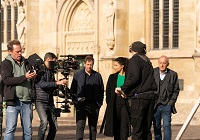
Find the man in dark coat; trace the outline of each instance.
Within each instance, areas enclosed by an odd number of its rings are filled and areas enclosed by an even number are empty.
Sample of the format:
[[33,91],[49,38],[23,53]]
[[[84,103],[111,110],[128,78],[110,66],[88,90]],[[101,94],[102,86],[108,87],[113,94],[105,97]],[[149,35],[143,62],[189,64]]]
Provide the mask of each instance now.
[[82,69],[75,73],[75,74],[72,81],[71,88],[72,94],[75,98],[74,101],[76,109],[76,126],[77,124],[76,133],[76,139],[79,140],[83,140],[84,136],[84,130],[86,122],[86,118],[88,118],[88,122],[90,133],[89,138],[90,136],[90,140],[96,140],[97,127],[97,123],[99,114],[100,107],[102,106],[104,94],[104,87],[102,78],[100,73],[97,72],[93,70],[94,60],[95,59],[91,56],[86,56],[84,62],[84,69]]
[[176,101],[179,94],[180,89],[179,88],[178,77],[177,73],[167,68],[169,65],[169,60],[167,56],[161,56],[158,60],[158,67],[154,69],[154,75],[157,85],[158,89],[157,89],[156,93],[158,97],[156,101],[154,113],[154,121],[153,119],[154,130],[155,140],[162,140],[161,123],[162,118],[163,120],[164,136],[164,140],[171,140],[171,135],[172,137],[171,130],[171,119],[172,113],[176,113],[175,104]]
[[154,92],[157,88],[153,74],[153,68],[151,63],[149,59],[145,54],[146,54],[146,45],[139,41],[137,41],[132,43],[130,47],[130,51],[133,55],[130,60],[129,62],[127,76],[125,82],[121,88],[116,88],[115,92],[119,94],[125,98],[129,98],[131,104],[130,111],[131,123],[133,127],[132,138],[132,139],[137,140],[151,140],[152,138],[151,131],[150,131],[152,123],[153,117],[153,111],[155,100],[155,96]]

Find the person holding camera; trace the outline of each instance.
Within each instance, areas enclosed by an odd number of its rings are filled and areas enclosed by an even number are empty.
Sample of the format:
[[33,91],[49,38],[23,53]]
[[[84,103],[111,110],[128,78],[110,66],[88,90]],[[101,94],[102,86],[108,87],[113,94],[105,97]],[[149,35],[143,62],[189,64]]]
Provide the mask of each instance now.
[[22,139],[25,140],[32,140],[32,121],[33,117],[32,106],[32,97],[34,84],[33,80],[36,74],[37,73],[30,73],[31,66],[22,55],[22,49],[20,41],[16,40],[12,40],[7,43],[8,54],[9,53],[3,62],[1,62],[1,75],[3,83],[3,90],[4,99],[6,102],[6,129],[4,135],[4,140],[14,140],[14,135],[16,130],[18,117],[18,114],[20,114],[22,130],[23,131],[23,135]]
[[53,96],[53,92],[59,84],[60,85],[67,85],[68,81],[69,80],[64,79],[56,81],[55,80],[54,73],[50,66],[50,61],[56,61],[57,59],[56,55],[53,53],[49,52],[45,54],[44,59],[44,63],[46,67],[46,68],[41,76],[39,73],[37,77],[37,81],[35,85],[36,89],[36,109],[38,113],[40,120],[40,125],[38,131],[38,140],[44,140],[45,134],[47,127],[48,123],[49,125],[49,130],[46,140],[53,140],[55,137],[57,129],[57,118],[54,113],[55,106],[54,103]]
[[74,77],[72,81],[71,87],[72,95],[76,96],[75,97],[73,101],[75,105],[76,109],[76,139],[79,140],[83,140],[84,134],[84,130],[86,122],[86,118],[88,118],[89,131],[90,131],[89,139],[92,140],[96,140],[97,126],[97,124],[99,113],[100,108],[103,102],[104,91],[104,87],[103,82],[101,75],[97,72],[93,70],[94,60],[95,59],[91,56],[86,56],[84,62],[84,69],[81,70],[75,73]]

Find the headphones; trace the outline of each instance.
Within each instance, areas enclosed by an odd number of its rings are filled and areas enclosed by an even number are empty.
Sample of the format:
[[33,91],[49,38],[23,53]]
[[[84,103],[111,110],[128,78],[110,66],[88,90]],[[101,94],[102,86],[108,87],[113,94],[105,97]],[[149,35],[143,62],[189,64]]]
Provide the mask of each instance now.
[[132,43],[129,47],[129,51],[131,54],[132,50]]

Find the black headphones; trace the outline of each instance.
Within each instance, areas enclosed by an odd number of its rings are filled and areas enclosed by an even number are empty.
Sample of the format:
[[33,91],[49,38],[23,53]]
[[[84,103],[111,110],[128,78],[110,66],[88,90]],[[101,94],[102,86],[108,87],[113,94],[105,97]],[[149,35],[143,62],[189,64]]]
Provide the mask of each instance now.
[[132,43],[129,47],[129,51],[131,54],[132,50]]

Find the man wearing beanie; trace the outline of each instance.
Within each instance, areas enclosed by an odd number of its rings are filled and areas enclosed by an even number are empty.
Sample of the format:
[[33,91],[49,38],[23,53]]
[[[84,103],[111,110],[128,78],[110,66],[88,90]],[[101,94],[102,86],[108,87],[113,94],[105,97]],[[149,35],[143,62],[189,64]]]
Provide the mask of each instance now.
[[146,45],[139,41],[135,41],[137,42],[133,42],[130,46],[130,52],[133,56],[131,58],[129,62],[128,68],[127,77],[124,84],[120,88],[116,88],[115,92],[120,95],[124,98],[128,98],[130,105],[130,111],[131,123],[133,127],[132,138],[132,139],[137,140],[151,140],[152,138],[151,131],[150,131],[152,123],[153,117],[153,111],[155,100],[155,96],[154,91],[156,91],[157,87],[155,82],[153,73],[154,71],[151,63],[149,59],[145,54],[146,54]]

